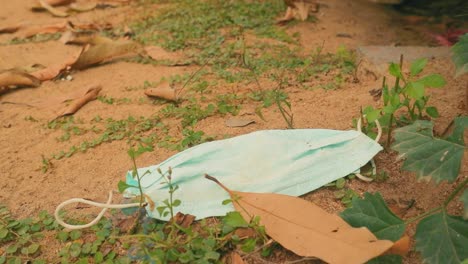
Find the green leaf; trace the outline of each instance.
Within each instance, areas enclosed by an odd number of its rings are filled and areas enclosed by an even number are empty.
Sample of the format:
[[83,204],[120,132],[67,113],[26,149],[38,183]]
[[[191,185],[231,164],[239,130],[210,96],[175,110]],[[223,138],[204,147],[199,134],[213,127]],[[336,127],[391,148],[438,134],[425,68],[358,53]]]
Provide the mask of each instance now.
[[466,116],[455,117],[453,126],[454,128],[452,134],[447,137],[447,140],[454,142],[461,145],[464,145],[464,132],[467,127],[468,129],[468,117]]
[[6,237],[7,237],[8,233],[9,233],[8,229],[4,228],[1,228],[0,231],[0,239],[2,239]]
[[118,185],[118,191],[121,193],[123,193],[126,189],[132,187],[136,187],[134,186],[128,185],[127,183],[121,180],[119,180]]
[[81,254],[81,244],[77,243],[72,243],[74,244],[71,244],[69,251],[71,256],[76,258],[77,257]]
[[415,236],[416,244],[415,249],[421,253],[424,262],[431,263],[445,263],[443,264],[459,263],[468,257],[468,221],[464,221],[461,217],[448,215],[444,210],[442,212],[429,216],[420,221],[417,227]]
[[35,243],[30,245],[29,245],[27,249],[28,249],[28,254],[33,254],[37,252],[39,250],[40,246],[40,245]]
[[412,76],[414,76],[418,74],[423,70],[426,65],[428,61],[426,58],[420,58],[422,59],[418,59],[413,62],[410,67],[410,72]]
[[378,257],[377,257],[367,262],[366,264],[400,264],[404,261],[403,260],[402,256],[396,255],[383,255]]
[[459,37],[459,41],[453,46],[452,47],[452,53],[453,51],[452,59],[455,65],[457,70],[456,75],[458,76],[467,72],[468,72],[468,33],[464,35]]
[[69,235],[69,233],[65,231],[61,231],[56,235],[58,236],[56,236],[59,241],[64,242],[68,239]]
[[347,209],[340,214],[341,217],[353,227],[366,227],[379,239],[385,239],[393,241],[400,239],[404,232],[405,228],[405,222],[392,213],[386,205],[383,199],[379,193],[372,194],[368,193],[364,193],[364,200],[356,197],[352,199],[352,207]]
[[243,227],[248,227],[248,224],[244,219],[239,212],[235,211],[236,212],[231,212],[227,213],[225,217],[223,219],[223,223],[226,225],[228,225],[234,228]]
[[336,186],[336,188],[341,189],[343,189],[346,183],[346,180],[343,178],[341,178],[337,180],[335,184]]
[[464,205],[464,211],[463,218],[466,220],[468,220],[468,189],[466,189],[460,198],[461,202],[462,201]]
[[181,204],[181,200],[177,199],[173,201],[172,206],[175,207],[179,206]]
[[379,118],[380,114],[380,110],[378,109],[371,111],[366,114],[366,118],[369,123],[371,123],[375,121],[375,120]]
[[403,79],[403,74],[402,76],[401,70],[399,65],[394,63],[391,63],[389,67],[389,73],[394,76],[396,77],[400,77],[398,78]]
[[73,240],[76,240],[80,238],[81,236],[81,231],[77,230],[72,230],[74,231],[71,231],[69,235],[71,236],[69,237]]
[[435,118],[439,117],[439,113],[436,107],[430,106],[425,109],[427,114],[431,117]]
[[4,264],[6,261],[6,256],[2,255],[4,256],[0,256],[0,264]]
[[395,142],[391,148],[398,151],[401,157],[405,158],[403,165],[404,170],[416,172],[418,179],[427,176],[431,177],[438,183],[443,180],[452,182],[457,178],[460,168],[465,146],[464,145],[462,135],[463,128],[460,128],[461,125],[466,126],[468,123],[468,118],[455,120],[455,128],[453,133],[446,140],[433,137],[433,123],[429,121],[425,121],[417,120],[414,124],[400,128],[395,130]]
[[422,84],[426,87],[440,88],[444,86],[445,86],[446,82],[444,78],[439,74],[430,74],[432,75],[425,76],[419,79],[417,82]]
[[423,97],[425,92],[425,89],[423,84],[419,82],[411,82],[406,85],[405,93],[411,98],[418,99]]
[[248,253],[253,252],[255,250],[256,242],[257,242],[255,238],[247,238],[243,244],[242,244],[241,248],[243,252]]
[[8,254],[12,254],[17,252],[18,248],[18,246],[13,244],[13,245],[8,246],[5,251]]

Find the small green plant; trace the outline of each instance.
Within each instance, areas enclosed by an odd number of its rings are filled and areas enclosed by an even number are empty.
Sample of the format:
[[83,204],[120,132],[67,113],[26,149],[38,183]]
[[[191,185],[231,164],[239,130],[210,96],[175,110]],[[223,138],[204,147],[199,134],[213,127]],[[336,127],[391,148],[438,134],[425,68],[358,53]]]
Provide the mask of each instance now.
[[[427,106],[430,96],[426,94],[426,88],[440,88],[444,86],[446,82],[442,76],[438,74],[431,74],[419,78],[417,77],[423,70],[427,63],[427,59],[419,59],[414,61],[410,67],[410,72],[408,76],[403,75],[402,68],[403,57],[401,57],[400,64],[391,63],[389,67],[389,73],[395,77],[395,83],[391,88],[384,77],[382,87],[380,91],[383,101],[383,107],[378,109],[371,107],[367,107],[362,111],[370,125],[365,129],[369,131],[372,129],[374,121],[378,119],[387,132],[387,140],[386,147],[390,146],[392,130],[395,124],[399,126],[412,123],[417,120],[425,118],[426,114],[430,117],[435,118],[439,116],[437,108],[433,106]],[[406,112],[397,111],[401,109],[406,109]],[[404,83],[401,86],[400,82]]]

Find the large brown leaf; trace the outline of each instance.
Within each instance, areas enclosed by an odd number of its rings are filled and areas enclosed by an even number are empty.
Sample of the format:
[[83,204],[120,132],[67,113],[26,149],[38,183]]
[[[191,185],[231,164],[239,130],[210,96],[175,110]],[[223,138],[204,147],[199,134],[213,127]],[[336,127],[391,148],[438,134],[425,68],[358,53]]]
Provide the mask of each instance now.
[[53,64],[47,67],[31,73],[31,75],[42,81],[50,80],[56,77],[57,76],[64,70],[71,65],[76,62],[78,58],[82,51],[81,51],[76,55],[72,56],[64,62]]
[[27,27],[22,27],[15,35],[20,38],[28,38],[38,34],[51,34],[64,31],[68,28],[69,24],[65,21],[62,22],[53,24],[40,25],[36,25]]
[[367,228],[353,228],[337,215],[330,214],[314,204],[310,202],[296,197],[278,194],[266,193],[252,193],[233,191],[228,189],[211,176],[207,175],[205,177],[214,181],[229,193],[232,198],[236,210],[240,212],[246,221],[250,221],[255,216],[260,216],[260,224],[264,225],[268,235],[284,247],[301,256],[317,257],[329,263],[361,264],[373,258],[382,254],[392,247],[393,242],[385,240],[378,240]]
[[47,1],[43,0],[38,0],[39,3],[41,7],[45,9],[50,13],[55,16],[60,17],[65,17],[69,16],[69,14],[65,12],[58,9],[57,9],[48,3]]
[[22,71],[15,69],[12,69],[8,70],[0,71],[0,92],[3,92],[7,90],[11,87],[37,87],[42,83],[37,78],[23,71]]
[[77,111],[87,103],[91,101],[96,99],[98,95],[102,88],[100,85],[94,85],[90,87],[89,87],[84,94],[77,98],[75,98],[67,105],[60,110],[57,114],[56,118],[63,116],[74,114]]
[[89,44],[85,50],[78,59],[71,67],[74,69],[83,69],[100,63],[106,61],[110,60],[114,58],[120,57],[134,53],[136,54],[140,49],[140,47],[137,43],[130,41],[123,40],[125,41],[106,42],[91,46]]

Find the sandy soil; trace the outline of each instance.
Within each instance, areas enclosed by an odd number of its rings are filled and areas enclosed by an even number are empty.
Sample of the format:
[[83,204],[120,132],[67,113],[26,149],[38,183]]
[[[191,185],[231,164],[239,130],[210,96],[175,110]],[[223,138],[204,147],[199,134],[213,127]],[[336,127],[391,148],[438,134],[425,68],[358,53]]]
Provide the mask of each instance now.
[[[155,82],[173,74],[191,73],[198,68],[145,65],[120,61],[73,73],[73,81],[47,81],[37,88],[19,89],[0,96],[0,189],[0,203],[5,203],[18,217],[32,216],[42,209],[52,212],[57,204],[72,197],[82,197],[104,202],[109,190],[116,189],[117,183],[132,166],[127,154],[128,144],[124,141],[114,141],[58,161],[52,160],[53,167],[45,173],[41,172],[41,155],[48,155],[64,150],[85,140],[89,135],[77,136],[66,142],[57,142],[62,131],[47,129],[44,125],[49,121],[49,114],[27,106],[1,102],[28,102],[45,99],[52,95],[64,94],[94,83],[102,84],[101,95],[117,98],[129,98],[136,101],[144,96],[141,89],[129,90],[125,88],[139,86],[145,81]],[[328,0],[317,15],[318,23],[299,23],[290,27],[289,32],[300,32],[302,44],[306,52],[324,44],[325,50],[334,51],[342,44],[352,49],[362,45],[429,45],[427,39],[415,28],[403,26],[402,16],[387,8],[361,1],[346,0]],[[348,82],[339,89],[327,91],[320,89],[310,91],[295,87],[288,88],[297,128],[311,128],[352,129],[352,119],[358,116],[360,107],[368,105],[378,105],[369,94],[369,90],[379,87],[382,73],[368,74],[366,70],[372,71],[372,66],[364,66],[358,70],[359,83]],[[376,157],[377,167],[388,172],[389,178],[386,182],[369,184],[353,180],[349,186],[359,193],[380,191],[387,200],[400,202],[416,200],[416,204],[404,216],[411,217],[441,202],[452,187],[445,184],[438,186],[428,183],[418,183],[413,175],[400,170],[400,163],[395,161],[395,154],[383,152]],[[454,65],[447,59],[430,60],[426,72],[442,74],[447,80],[446,88],[431,90],[432,102],[439,110],[441,116],[437,121],[436,132],[442,132],[454,116],[466,114],[464,100],[467,78],[454,79]],[[59,62],[76,51],[76,47],[64,45],[56,40],[39,43],[28,43],[12,45],[0,45],[0,70],[37,63],[48,65]],[[286,128],[284,122],[275,108],[264,110],[265,122],[255,115],[248,115],[257,122],[244,128],[228,128],[223,124],[227,117],[215,116],[201,121],[195,127],[209,135],[238,135],[257,130]],[[97,115],[117,119],[129,116],[150,116],[164,106],[148,102],[110,105],[95,100],[77,112],[74,118],[89,121]],[[0,25],[14,24],[26,21],[35,24],[51,23],[65,20],[61,18],[52,18],[48,13],[32,13],[28,8],[32,3],[25,0],[3,2],[0,11]],[[108,22],[115,26],[124,24],[140,10],[131,6],[123,6],[118,8],[93,11],[73,16],[69,20],[76,22]],[[331,212],[337,212],[343,209],[342,204],[333,198],[333,191],[325,188],[307,195],[306,199],[312,200]],[[137,159],[140,167],[159,163],[176,152],[156,147],[154,152],[148,153]],[[407,263],[419,263],[419,257],[414,253],[405,259]],[[468,165],[465,159],[461,174],[468,176]],[[12,35],[0,35],[0,42],[6,42]],[[340,33],[346,33],[352,37],[336,37]],[[460,210],[461,204],[455,204],[453,210]],[[243,87],[233,87],[233,91],[242,91]],[[34,117],[38,122],[26,120],[29,116]],[[249,112],[249,105],[244,105],[244,111]],[[410,228],[408,232],[413,235],[415,228]]]

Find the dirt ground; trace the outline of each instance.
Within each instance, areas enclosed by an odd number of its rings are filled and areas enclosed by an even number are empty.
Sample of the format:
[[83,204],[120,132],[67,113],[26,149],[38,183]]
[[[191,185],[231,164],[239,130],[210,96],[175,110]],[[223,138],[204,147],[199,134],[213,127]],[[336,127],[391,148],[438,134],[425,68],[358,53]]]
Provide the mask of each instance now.
[[[4,102],[28,102],[47,99],[51,95],[63,94],[95,83],[102,85],[101,95],[116,98],[130,98],[134,103],[144,96],[141,89],[127,89],[142,85],[144,81],[155,82],[170,75],[195,72],[198,68],[193,66],[176,67],[147,65],[122,61],[118,61],[73,73],[73,81],[46,81],[38,88],[23,88],[0,95],[0,203],[7,205],[19,217],[33,216],[44,209],[52,213],[59,203],[72,197],[82,197],[98,201],[105,201],[109,190],[115,190],[118,182],[132,166],[127,154],[128,146],[125,140],[106,143],[68,158],[51,161],[52,167],[45,173],[41,172],[42,162],[41,155],[48,156],[82,142],[88,135],[76,136],[65,142],[60,142],[56,139],[63,134],[60,130],[49,129],[45,126],[50,119],[49,113],[23,105]],[[326,0],[316,15],[318,21],[314,23],[298,23],[288,27],[288,33],[299,32],[304,52],[309,52],[322,45],[326,51],[334,51],[342,44],[352,50],[365,45],[415,45],[426,46],[434,44],[421,29],[421,25],[407,25],[400,14],[391,9],[365,1],[347,0]],[[305,90],[298,87],[287,87],[294,115],[296,128],[352,129],[352,119],[358,117],[360,106],[379,105],[368,92],[381,86],[382,72],[373,72],[372,65],[364,64],[357,70],[358,83],[348,82],[336,90]],[[349,187],[359,193],[380,191],[387,201],[400,203],[415,200],[415,205],[405,213],[404,217],[414,216],[440,203],[451,190],[451,185],[445,184],[437,185],[417,182],[414,175],[400,170],[401,163],[396,161],[396,154],[383,152],[376,156],[377,169],[388,173],[388,180],[380,183],[365,183],[357,180],[351,181]],[[86,12],[66,18],[54,18],[46,12],[32,13],[29,9],[31,2],[26,0],[2,1],[0,12],[0,25],[10,25],[20,23],[43,24],[68,20],[75,23],[90,22],[107,22],[116,27],[126,24],[139,12],[143,11],[139,5],[125,5],[115,8]],[[430,59],[426,72],[443,74],[448,84],[442,89],[430,90],[431,101],[439,110],[440,116],[437,120],[435,131],[441,133],[456,115],[467,114],[464,100],[467,77],[454,78],[454,66],[449,58]],[[0,69],[6,69],[39,63],[45,65],[58,63],[77,51],[77,47],[62,44],[55,39],[47,42],[0,45]],[[196,129],[204,131],[208,135],[239,135],[258,130],[287,128],[276,108],[272,107],[264,110],[265,121],[259,118],[247,104],[242,108],[256,123],[243,128],[230,128],[223,125],[227,116],[215,116],[204,119],[196,125]],[[90,120],[97,115],[106,118],[122,119],[131,115],[149,117],[165,105],[150,102],[109,105],[96,100],[87,104],[74,115],[75,119]],[[305,196],[330,212],[339,212],[345,207],[333,197],[333,189],[322,188]],[[159,163],[177,152],[157,147],[137,159],[138,166],[143,167]],[[420,263],[418,255],[412,251],[405,259],[405,263]],[[468,177],[468,164],[465,159],[460,173]],[[12,36],[8,34],[0,34],[0,43],[6,43]],[[236,92],[246,88],[233,86],[225,89]],[[462,204],[454,204],[453,211],[459,211]],[[407,231],[411,235],[415,234],[413,226]],[[171,128],[180,135],[180,128]],[[32,117],[38,122],[32,122],[28,117]],[[338,36],[345,33],[347,37]]]

